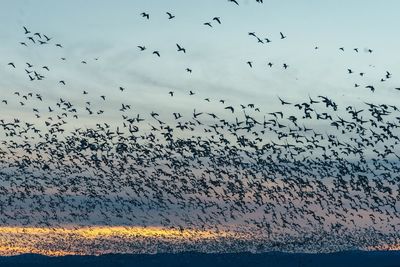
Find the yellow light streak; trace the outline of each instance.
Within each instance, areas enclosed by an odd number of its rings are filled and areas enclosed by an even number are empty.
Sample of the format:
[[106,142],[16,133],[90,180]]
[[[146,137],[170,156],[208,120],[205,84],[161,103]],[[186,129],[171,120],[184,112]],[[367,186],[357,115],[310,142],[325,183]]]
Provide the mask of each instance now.
[[91,227],[69,228],[22,227],[0,227],[0,255],[15,255],[29,253],[41,254],[51,256],[76,255],[96,255],[108,253],[134,253],[139,251],[123,245],[130,244],[135,244],[140,247],[138,244],[142,244],[142,249],[150,249],[150,252],[156,252],[154,247],[152,247],[152,242],[162,242],[169,245],[205,241],[210,241],[222,238],[245,238],[233,232],[205,230],[187,229],[182,230],[176,229],[157,227],[132,227],[116,226],[112,227],[100,226],[93,226]]
[[400,245],[396,244],[392,244],[394,245],[385,245],[374,247],[370,247],[369,250],[386,251],[400,251]]

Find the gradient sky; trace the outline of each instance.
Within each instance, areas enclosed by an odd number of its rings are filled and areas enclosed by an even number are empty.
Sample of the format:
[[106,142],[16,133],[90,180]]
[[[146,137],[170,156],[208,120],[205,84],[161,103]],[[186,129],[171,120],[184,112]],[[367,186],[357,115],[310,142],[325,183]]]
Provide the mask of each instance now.
[[[341,100],[354,102],[361,94],[363,102],[371,99],[388,101],[395,100],[396,92],[390,90],[399,80],[395,77],[386,83],[377,83],[387,69],[396,74],[399,69],[399,59],[395,57],[400,41],[396,36],[398,21],[397,11],[400,5],[397,1],[290,1],[267,1],[262,5],[252,1],[241,1],[240,7],[226,1],[156,1],[44,1],[7,1],[0,12],[2,23],[0,57],[0,70],[4,78],[0,81],[1,91],[13,92],[19,88],[33,88],[50,97],[66,96],[79,100],[83,89],[105,95],[119,86],[125,86],[130,99],[141,110],[146,110],[149,102],[166,107],[170,105],[167,91],[172,90],[186,95],[189,90],[196,91],[200,96],[227,99],[232,103],[253,102],[262,106],[277,105],[276,96],[291,99],[326,93],[335,98],[345,96]],[[27,79],[14,80],[24,71],[12,72],[6,64],[11,61],[21,66],[28,59],[33,63],[50,65],[52,70],[45,82],[31,84]],[[28,49],[17,44],[24,39],[22,26],[26,26],[31,30],[46,33],[63,45],[65,49],[36,47]],[[371,94],[366,88],[352,88],[357,81],[347,75],[347,67],[367,73],[364,80],[376,84],[380,94]],[[252,30],[262,37],[267,37],[273,41],[267,45],[259,45],[255,39],[246,34]],[[215,16],[221,16],[222,24],[211,29],[203,25]],[[178,54],[174,43],[179,43],[187,49],[187,55]],[[150,13],[151,19],[147,21],[138,15],[143,11]],[[166,10],[177,16],[172,22],[166,19]],[[146,45],[146,53],[139,53],[136,45]],[[67,86],[62,87],[57,84],[60,79],[69,80]],[[150,53],[158,49],[163,57],[157,58]],[[362,52],[366,47],[375,50],[372,55]],[[269,70],[266,65],[268,61],[275,62],[275,67]],[[288,36],[286,40],[279,40],[279,31]],[[290,64],[288,71],[282,71],[282,63]],[[245,62],[252,60],[255,68],[250,69]],[[117,104],[121,99],[111,95],[110,99]],[[186,66],[193,69],[192,76],[185,72]],[[189,106],[185,97],[182,101],[182,108]],[[360,48],[361,53],[353,53],[354,46]],[[80,60],[86,60],[90,64],[82,66]],[[66,57],[68,62],[60,62],[59,57]],[[338,47],[346,47],[345,53],[339,51]],[[95,57],[100,58],[97,63],[92,62]],[[316,52],[314,46],[320,46]]]
[[[147,118],[153,109],[173,121],[172,112],[176,110],[191,113],[194,106],[200,110],[220,112],[221,106],[203,101],[207,96],[213,100],[225,99],[230,105],[254,103],[264,111],[268,112],[282,108],[277,96],[291,102],[327,94],[340,103],[342,111],[345,105],[359,106],[366,102],[379,102],[398,105],[399,92],[393,89],[400,86],[400,59],[397,55],[400,44],[398,33],[400,2],[395,0],[382,1],[364,0],[341,1],[325,0],[265,0],[263,5],[247,0],[239,1],[240,7],[225,0],[141,0],[107,1],[103,0],[71,1],[34,0],[14,1],[3,1],[0,11],[0,39],[2,43],[0,47],[0,99],[8,99],[9,106],[0,105],[1,118],[20,117],[27,121],[35,119],[31,105],[21,107],[17,96],[13,95],[14,91],[40,93],[44,98],[44,103],[39,107],[42,114],[61,97],[72,102],[83,110],[89,98],[94,110],[102,109],[106,112],[97,118],[113,123],[121,115],[118,111],[122,103],[132,104],[132,117],[139,113]],[[23,25],[33,32],[40,32],[52,37],[52,44],[32,46],[23,31]],[[47,79],[30,82],[24,70],[26,61],[38,67],[49,66],[50,72],[41,71]],[[93,127],[98,121],[84,114],[79,120],[65,127]],[[272,40],[271,44],[259,44],[248,32],[255,32],[258,36]],[[213,23],[213,29],[202,24],[217,16],[221,18],[222,24]],[[386,82],[379,81],[389,70],[394,77]],[[176,42],[186,48],[187,54],[177,53]],[[140,17],[141,12],[150,13],[150,21]],[[170,12],[177,17],[172,20],[168,20],[165,12]],[[377,92],[371,93],[366,85],[374,85]],[[138,45],[145,45],[148,49],[140,53]],[[161,52],[160,59],[152,54],[155,49]],[[347,72],[348,67],[357,73],[351,77]],[[189,90],[196,92],[196,97],[188,97]],[[8,62],[15,62],[16,69],[9,68]],[[117,89],[121,86],[127,89],[122,95]],[[171,90],[175,92],[173,102],[168,94]],[[82,96],[82,90],[90,92],[87,98]],[[280,31],[288,37],[280,41]],[[185,68],[192,68],[193,74],[187,74]],[[247,61],[253,61],[253,68],[248,68]],[[272,69],[267,66],[268,61],[275,63]],[[282,69],[283,62],[290,66],[287,70]],[[20,46],[20,41],[28,43],[29,47]],[[100,99],[100,94],[107,97],[106,103]],[[63,87],[58,80],[65,80],[67,84]],[[54,47],[56,42],[62,44],[63,48]],[[359,77],[358,72],[366,72],[364,77]],[[360,83],[360,88],[354,88],[354,83]],[[366,49],[372,49],[374,53],[367,53]],[[80,64],[83,59],[88,64]],[[359,53],[353,51],[357,46]]]

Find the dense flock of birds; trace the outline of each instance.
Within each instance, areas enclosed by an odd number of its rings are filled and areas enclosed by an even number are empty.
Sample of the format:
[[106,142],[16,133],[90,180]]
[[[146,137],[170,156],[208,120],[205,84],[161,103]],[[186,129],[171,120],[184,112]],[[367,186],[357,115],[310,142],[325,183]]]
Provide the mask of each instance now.
[[[400,111],[398,106],[381,103],[364,103],[360,106],[343,106],[324,93],[302,99],[276,98],[282,108],[278,110],[263,110],[262,106],[246,103],[236,106],[222,99],[212,99],[193,90],[187,92],[187,97],[216,104],[216,111],[194,109],[190,114],[177,110],[170,114],[154,111],[149,114],[136,114],[127,102],[116,108],[121,117],[119,121],[101,121],[104,110],[92,108],[90,100],[94,96],[83,89],[82,95],[87,101],[84,107],[76,105],[65,97],[43,108],[46,96],[22,89],[14,93],[13,100],[2,94],[2,110],[12,105],[31,108],[36,120],[28,121],[22,117],[0,117],[1,140],[0,151],[0,224],[5,225],[32,225],[49,227],[68,225],[157,225],[169,228],[229,231],[246,234],[246,239],[230,243],[226,250],[247,250],[255,245],[263,250],[289,250],[304,249],[317,251],[370,246],[398,242],[400,225],[399,215],[400,185]],[[35,83],[45,79],[52,67],[28,62],[24,65],[8,62],[9,71],[24,71],[28,79]],[[50,45],[63,49],[63,45],[56,42],[48,35],[23,27],[21,46]],[[96,123],[92,127],[80,126],[79,119],[83,116],[94,116]],[[223,23],[223,18],[215,17],[202,24],[211,28]],[[249,36],[263,45],[273,41],[249,31]],[[176,50],[180,53],[187,54],[191,49],[177,43]],[[382,73],[381,83],[391,78],[392,72]],[[171,90],[165,93],[172,101],[178,93]],[[138,44],[138,53],[147,52],[146,45]],[[114,91],[124,93],[130,87],[122,85]],[[276,38],[283,41],[289,38],[281,31]],[[144,12],[139,15],[151,21],[151,13]],[[365,88],[375,91],[376,84],[364,84]],[[166,19],[177,19],[174,14],[166,11]],[[67,86],[68,80],[58,80],[59,86]],[[98,99],[107,102],[107,95],[96,95]],[[155,49],[152,54],[161,58],[161,52]],[[356,70],[348,69],[348,74],[357,75]],[[365,49],[365,54],[373,54],[373,49]],[[288,69],[290,65],[283,63],[281,68]],[[240,2],[229,0],[233,4],[240,6]],[[247,65],[252,68],[254,63],[248,60]],[[191,74],[193,68],[189,67],[185,70]],[[349,49],[358,54],[359,48]],[[338,53],[345,51],[345,47],[340,47]],[[268,66],[273,67],[274,63],[269,61]]]

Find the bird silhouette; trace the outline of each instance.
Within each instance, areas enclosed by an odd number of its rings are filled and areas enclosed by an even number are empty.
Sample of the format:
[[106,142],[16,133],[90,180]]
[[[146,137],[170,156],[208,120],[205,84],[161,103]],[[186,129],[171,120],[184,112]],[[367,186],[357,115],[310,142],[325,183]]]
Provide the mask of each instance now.
[[176,17],[169,12],[166,12],[167,16],[168,14],[168,19],[170,19],[170,20]]
[[222,24],[221,23],[220,17],[214,17],[213,20],[217,22],[218,24]]
[[181,51],[184,53],[186,53],[186,52],[185,48],[182,47],[178,44],[176,44],[178,51],[178,52]]
[[32,33],[24,26],[23,26],[24,32],[24,34],[27,34]]
[[150,17],[151,16],[147,13],[143,12],[140,14],[143,18],[149,19]]

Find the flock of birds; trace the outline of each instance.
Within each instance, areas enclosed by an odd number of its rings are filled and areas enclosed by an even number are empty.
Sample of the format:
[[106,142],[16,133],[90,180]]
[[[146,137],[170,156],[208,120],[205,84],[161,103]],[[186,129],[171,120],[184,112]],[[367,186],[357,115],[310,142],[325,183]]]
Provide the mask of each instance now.
[[[400,107],[383,103],[365,103],[360,106],[343,106],[325,94],[309,96],[302,100],[277,98],[281,106],[280,110],[266,110],[254,104],[229,105],[225,100],[213,100],[190,90],[187,97],[195,98],[199,101],[216,102],[216,112],[195,109],[189,114],[178,110],[169,115],[154,111],[149,114],[135,114],[129,103],[123,103],[116,109],[122,120],[112,122],[102,121],[103,110],[93,110],[87,91],[82,92],[88,100],[83,108],[64,97],[44,109],[41,105],[48,100],[45,95],[21,90],[14,93],[15,102],[2,95],[2,109],[14,104],[31,108],[36,121],[4,117],[0,119],[0,215],[0,225],[33,225],[50,227],[68,225],[158,225],[170,228],[246,232],[247,239],[230,244],[237,250],[245,250],[256,243],[264,250],[294,250],[303,248],[316,251],[372,246],[398,242],[400,225],[399,214],[400,186]],[[51,67],[28,63],[22,67],[9,61],[10,71],[22,69],[31,81],[44,80]],[[33,33],[24,26],[24,36],[29,41],[19,43],[24,46],[37,45],[54,45],[61,49],[62,45],[42,33]],[[92,127],[74,127],[82,116],[96,116],[96,124]],[[272,40],[250,33],[259,43],[267,43]],[[176,43],[177,52],[186,54],[187,48]],[[383,76],[381,82],[391,78],[393,74],[388,71]],[[221,25],[223,19],[216,17],[211,21]],[[177,93],[169,90],[168,95],[173,100]],[[143,19],[150,19],[150,13],[142,12]],[[375,85],[366,84],[366,88],[375,91]],[[140,51],[146,51],[145,45],[137,45]],[[167,12],[168,19],[175,19],[175,15]],[[128,89],[121,86],[115,90],[123,92]],[[280,40],[286,39],[285,33],[280,32]],[[106,95],[99,95],[103,102],[107,101]],[[204,26],[213,27],[212,22],[205,22]],[[66,85],[68,81],[60,80],[59,85]],[[151,52],[161,58],[160,51]],[[355,71],[348,68],[348,73],[354,75]],[[228,1],[240,5],[235,0]]]

